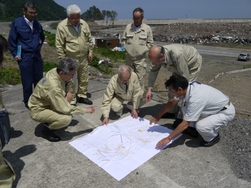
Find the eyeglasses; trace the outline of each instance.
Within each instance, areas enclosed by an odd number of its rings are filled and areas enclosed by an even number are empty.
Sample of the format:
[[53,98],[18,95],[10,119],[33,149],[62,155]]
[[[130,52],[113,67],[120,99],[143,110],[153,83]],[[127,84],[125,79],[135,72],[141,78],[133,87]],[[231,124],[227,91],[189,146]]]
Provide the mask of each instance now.
[[79,18],[70,18],[68,19],[72,21],[76,21],[80,20],[80,16]]
[[36,16],[38,13],[36,12],[27,11],[27,14]]

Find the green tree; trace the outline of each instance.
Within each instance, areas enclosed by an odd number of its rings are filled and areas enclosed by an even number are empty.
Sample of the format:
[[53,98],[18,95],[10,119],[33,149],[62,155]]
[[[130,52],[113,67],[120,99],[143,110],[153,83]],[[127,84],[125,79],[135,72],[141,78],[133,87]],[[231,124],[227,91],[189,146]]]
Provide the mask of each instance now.
[[81,15],[81,19],[82,18],[85,20],[89,20],[91,21],[104,19],[103,18],[101,11],[95,6],[90,7],[86,12],[85,12]]
[[[38,0],[34,1],[37,7],[38,14],[35,18],[40,21],[53,20],[57,20],[64,19],[66,16],[66,12],[65,8],[59,5],[54,1],[50,0]],[[26,0],[0,0],[0,21],[11,21],[18,17],[20,17],[23,15],[22,10],[23,5],[25,1]]]
[[115,11],[111,11],[110,18],[112,22],[112,25],[114,25],[114,20],[115,20],[117,16],[117,12]]

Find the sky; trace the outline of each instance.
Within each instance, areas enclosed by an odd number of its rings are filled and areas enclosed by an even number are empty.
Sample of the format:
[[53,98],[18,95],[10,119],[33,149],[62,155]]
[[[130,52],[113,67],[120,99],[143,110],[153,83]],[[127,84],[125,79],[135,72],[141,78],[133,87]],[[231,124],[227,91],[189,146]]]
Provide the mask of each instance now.
[[116,19],[132,19],[132,12],[136,7],[140,7],[144,10],[145,14],[144,18],[147,19],[198,19],[202,18],[203,19],[208,18],[206,19],[231,18],[251,18],[251,0],[69,0],[53,0],[58,4],[66,8],[71,4],[77,4],[80,8],[83,13],[91,7],[95,6],[101,11],[103,10],[116,11],[118,15]]

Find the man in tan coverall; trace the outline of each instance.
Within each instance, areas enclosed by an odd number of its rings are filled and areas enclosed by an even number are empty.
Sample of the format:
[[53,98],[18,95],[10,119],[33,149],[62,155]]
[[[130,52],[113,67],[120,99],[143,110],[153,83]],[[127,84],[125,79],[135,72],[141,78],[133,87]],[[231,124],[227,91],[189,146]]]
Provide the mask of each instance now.
[[65,57],[58,64],[57,68],[52,69],[46,74],[45,78],[41,79],[34,90],[30,98],[28,103],[30,110],[30,115],[33,120],[40,122],[44,124],[43,130],[42,131],[45,137],[50,141],[56,142],[61,140],[59,136],[54,133],[54,130],[60,129],[67,126],[71,122],[72,118],[72,114],[76,114],[93,113],[95,110],[93,105],[87,108],[82,108],[75,105],[71,105],[72,99],[75,93],[68,88],[68,84],[72,84],[72,79],[76,72],[77,68],[77,62],[71,58]]
[[[180,75],[186,78],[190,82],[194,81],[196,80],[201,69],[202,61],[202,57],[194,47],[188,45],[176,44],[169,44],[171,45],[159,46],[154,46],[150,48],[148,57],[152,64],[151,70],[149,74],[148,83],[148,90],[146,94],[146,101],[150,101],[152,96],[151,92],[154,83],[157,77],[159,71],[162,65],[170,71],[171,71],[173,75]],[[164,115],[165,116],[170,116],[174,117],[178,110],[176,106],[171,112]],[[168,100],[174,97],[170,91],[168,94]],[[182,118],[182,114],[178,114],[178,119]]]
[[143,94],[139,84],[138,78],[137,76],[128,65],[121,65],[118,70],[118,74],[114,75],[110,80],[108,84],[107,88],[104,94],[102,105],[101,109],[103,114],[104,119],[103,120],[103,124],[108,124],[109,118],[110,108],[120,116],[122,114],[123,108],[123,102],[127,101],[128,102],[133,104],[131,105],[127,104],[127,108],[131,109],[131,113],[133,118],[138,118],[138,110],[142,96]]
[[153,37],[151,29],[147,24],[142,23],[142,21],[144,17],[144,12],[142,8],[139,7],[133,10],[133,19],[134,23],[130,24],[127,25],[122,36],[121,40],[124,47],[127,53],[126,58],[126,64],[130,66],[137,75],[140,82],[140,86],[144,92],[144,85],[147,65],[146,63],[146,59],[147,53],[150,47],[152,46],[153,42]]
[[80,8],[76,5],[70,5],[67,9],[67,18],[60,22],[57,27],[56,38],[56,46],[59,59],[61,59],[67,56],[75,59],[79,64],[77,72],[78,88],[77,94],[78,96],[78,102],[83,103],[89,105],[93,105],[92,101],[87,98],[88,76],[88,60],[90,63],[93,59],[93,45],[91,33],[88,25],[85,21],[80,18],[81,14]]

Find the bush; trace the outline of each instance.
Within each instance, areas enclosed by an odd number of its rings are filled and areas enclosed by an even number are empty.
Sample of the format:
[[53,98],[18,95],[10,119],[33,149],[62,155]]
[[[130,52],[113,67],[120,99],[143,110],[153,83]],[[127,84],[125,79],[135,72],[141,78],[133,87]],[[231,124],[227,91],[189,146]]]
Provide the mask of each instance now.
[[55,34],[53,34],[47,31],[44,31],[44,33],[48,41],[48,44],[51,46],[55,47]]
[[112,65],[110,64],[99,64],[98,61],[99,63],[99,58],[95,56],[93,57],[93,61],[88,64],[93,67],[94,67],[100,71],[101,72],[107,74],[111,74],[112,72],[112,68],[111,70]]
[[251,68],[251,64],[245,64],[247,65],[243,65],[243,69]]
[[11,67],[3,67],[1,71],[0,72],[0,84],[8,84],[15,85],[21,83],[20,71],[19,68]]
[[47,72],[52,69],[56,67],[57,67],[57,63],[53,62],[44,62],[43,67],[43,71],[46,72]]
[[126,59],[126,52],[124,51],[113,51],[110,49],[106,48],[102,48],[98,47],[100,48],[94,48],[94,53],[97,54],[98,54],[105,57],[110,59],[111,60],[116,62],[121,61]]

